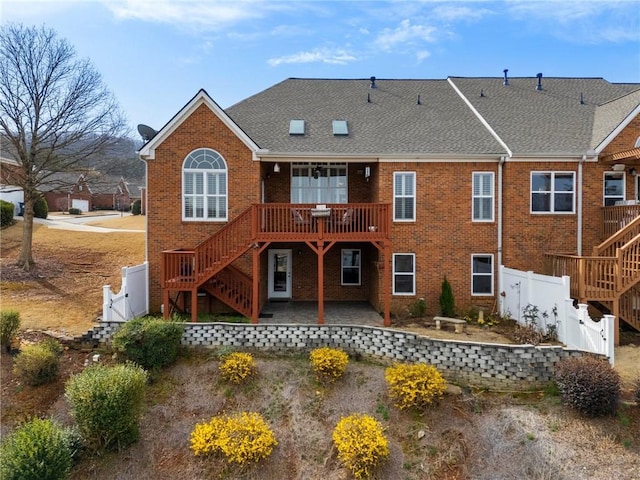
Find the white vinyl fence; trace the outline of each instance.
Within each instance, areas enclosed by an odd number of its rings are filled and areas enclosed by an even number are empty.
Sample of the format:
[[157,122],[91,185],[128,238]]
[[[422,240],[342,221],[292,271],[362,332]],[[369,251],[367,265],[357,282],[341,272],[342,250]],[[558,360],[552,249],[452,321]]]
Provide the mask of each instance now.
[[119,320],[124,321],[137,317],[148,314],[149,310],[148,301],[148,265],[145,261],[143,264],[132,267],[122,267],[122,282],[120,292],[116,294],[112,293],[110,285],[103,286],[103,321]]
[[570,280],[568,276],[554,277],[516,270],[500,266],[499,274],[500,296],[500,311],[502,315],[511,317],[523,325],[535,317],[537,326],[542,333],[547,333],[552,329],[556,329],[558,340],[570,348],[579,349],[606,356],[612,365],[614,361],[614,316],[606,315],[598,321],[591,319],[587,311],[587,305],[579,305],[576,310],[570,297]]

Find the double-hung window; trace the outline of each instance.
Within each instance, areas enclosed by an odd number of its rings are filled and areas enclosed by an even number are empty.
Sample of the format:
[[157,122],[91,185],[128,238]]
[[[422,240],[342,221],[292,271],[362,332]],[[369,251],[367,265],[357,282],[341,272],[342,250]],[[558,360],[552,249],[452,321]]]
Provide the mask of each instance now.
[[493,255],[489,254],[474,254],[472,257],[472,295],[477,296],[484,295],[489,296],[493,295]]
[[220,154],[210,149],[202,148],[193,151],[186,158],[183,164],[183,171],[182,214],[183,220],[208,221],[222,221],[227,220],[227,168],[226,163]]
[[361,285],[361,250],[357,249],[342,249],[341,282],[342,285]]
[[575,183],[574,172],[531,172],[531,213],[574,213],[575,209]]
[[604,206],[613,206],[618,201],[625,200],[625,176],[624,172],[604,172],[603,195]]
[[394,221],[415,221],[416,201],[415,190],[416,192],[416,176],[415,172],[394,172],[394,194],[393,201]]
[[411,253],[399,253],[397,254],[393,254],[393,295],[415,295],[415,254]]
[[473,178],[472,195],[473,197],[472,218],[474,222],[492,222],[494,219],[494,172],[473,172]]

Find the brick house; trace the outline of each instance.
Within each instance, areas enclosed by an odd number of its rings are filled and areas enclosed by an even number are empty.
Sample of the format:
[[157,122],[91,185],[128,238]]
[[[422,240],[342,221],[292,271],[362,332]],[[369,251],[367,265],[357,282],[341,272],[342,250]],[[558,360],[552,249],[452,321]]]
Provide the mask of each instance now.
[[90,171],[82,174],[54,173],[43,187],[43,194],[50,211],[65,211],[71,208],[76,208],[83,212],[89,212],[95,210],[129,210],[132,202],[132,198],[128,183],[121,177],[109,177],[97,172]]
[[189,312],[195,321],[198,314],[232,308],[258,322],[260,311],[268,300],[317,301],[319,322],[323,323],[324,301],[366,301],[383,314],[387,326],[393,312],[403,312],[422,297],[429,313],[436,314],[444,276],[451,282],[458,308],[479,307],[493,311],[505,286],[498,285],[497,265],[538,272],[571,275],[572,294],[640,329],[640,174],[640,84],[613,84],[599,78],[510,78],[449,78],[442,80],[353,79],[287,79],[224,110],[202,89],[139,150],[147,166],[148,259],[151,310]]

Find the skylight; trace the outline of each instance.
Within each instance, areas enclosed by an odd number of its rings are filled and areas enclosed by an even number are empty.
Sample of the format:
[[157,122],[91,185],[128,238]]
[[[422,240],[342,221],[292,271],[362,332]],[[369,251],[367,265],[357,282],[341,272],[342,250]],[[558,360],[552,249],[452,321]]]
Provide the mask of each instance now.
[[333,135],[336,136],[345,136],[349,134],[348,130],[347,121],[345,120],[334,120],[333,122],[332,120]]
[[290,121],[289,134],[292,135],[304,135],[305,133],[305,120],[295,119]]

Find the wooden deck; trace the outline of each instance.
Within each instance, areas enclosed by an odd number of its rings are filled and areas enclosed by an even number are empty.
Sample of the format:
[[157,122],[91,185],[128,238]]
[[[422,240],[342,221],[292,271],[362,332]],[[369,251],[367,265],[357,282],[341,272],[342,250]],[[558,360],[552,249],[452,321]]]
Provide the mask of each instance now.
[[355,204],[330,204],[319,208],[314,204],[292,204],[268,203],[253,205],[223,228],[194,248],[164,251],[162,266],[163,287],[177,290],[190,289],[201,284],[252,247],[267,242],[318,242],[347,241],[380,242],[388,239],[390,231],[390,205],[361,203]]

